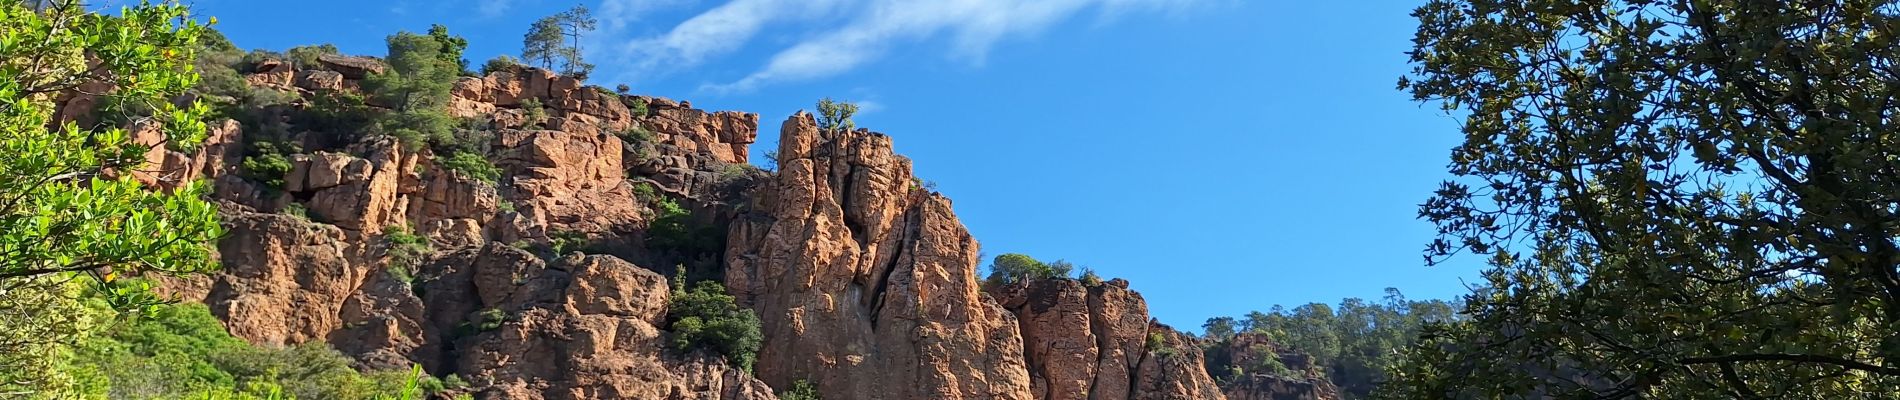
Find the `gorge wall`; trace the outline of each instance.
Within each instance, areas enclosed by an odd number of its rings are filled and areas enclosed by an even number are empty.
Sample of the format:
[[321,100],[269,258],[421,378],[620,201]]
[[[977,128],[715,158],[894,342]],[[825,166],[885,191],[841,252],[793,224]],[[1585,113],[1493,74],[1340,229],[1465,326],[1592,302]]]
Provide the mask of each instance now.
[[[1060,277],[985,289],[976,277],[980,248],[944,196],[919,186],[908,159],[893,152],[892,137],[869,131],[821,130],[811,115],[800,112],[780,123],[776,172],[745,166],[758,131],[758,114],[704,111],[669,99],[622,95],[535,68],[516,68],[456,82],[450,112],[485,137],[486,155],[502,173],[493,183],[445,169],[428,149],[407,147],[392,139],[297,125],[291,116],[329,93],[353,91],[382,65],[372,58],[324,56],[321,70],[265,61],[245,78],[253,86],[296,94],[297,101],[280,109],[258,111],[261,121],[215,123],[210,141],[190,154],[156,147],[138,178],[159,189],[203,179],[213,184],[229,234],[216,245],[224,270],[212,276],[163,279],[167,293],[207,304],[234,335],[265,346],[325,341],[371,368],[403,368],[417,362],[436,375],[458,374],[472,384],[465,393],[493,399],[775,399],[774,389],[809,381],[824,399],[1333,399],[1314,386],[1217,383],[1204,368],[1202,343],[1148,317],[1145,300],[1122,279],[1092,284]],[[681,354],[667,347],[668,278],[678,268],[722,280],[729,292],[761,318],[765,344],[750,373],[704,353]],[[238,172],[252,135],[261,129],[281,129],[311,152],[289,156],[292,167],[280,187],[265,185]],[[692,224],[722,234],[709,252],[685,252],[648,245],[662,198],[692,211]],[[411,256],[396,237],[413,233],[427,239],[427,252]],[[530,121],[529,100],[545,105],[546,121]],[[584,241],[583,252],[553,244]]]

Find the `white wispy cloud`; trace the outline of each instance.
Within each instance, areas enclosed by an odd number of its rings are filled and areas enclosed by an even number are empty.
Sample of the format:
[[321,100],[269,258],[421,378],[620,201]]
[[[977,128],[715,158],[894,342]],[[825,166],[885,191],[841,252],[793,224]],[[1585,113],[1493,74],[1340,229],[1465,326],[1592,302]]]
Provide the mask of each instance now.
[[[810,0],[796,1],[774,0],[732,0],[681,22],[665,33],[657,36],[629,41],[620,47],[619,56],[641,72],[654,70],[662,66],[681,68],[697,65],[712,57],[728,53],[746,44],[768,24],[777,21],[794,21],[821,17],[849,0]],[[611,2],[623,2],[635,0],[607,0]]]
[[893,45],[944,35],[951,40],[950,56],[980,65],[993,45],[1004,38],[1038,33],[1051,25],[1083,11],[1095,9],[1105,16],[1113,16],[1138,8],[1169,9],[1193,4],[1196,0],[874,0],[867,3],[858,17],[842,27],[819,34],[778,53],[761,69],[734,82],[706,86],[714,91],[747,91],[767,83],[813,79],[837,75],[857,68],[881,57]]
[[[940,37],[948,38],[947,56],[980,66],[995,43],[1011,37],[1032,35],[1073,16],[1090,11],[1108,21],[1138,11],[1170,11],[1194,5],[1225,0],[731,0],[678,23],[662,34],[622,41],[605,56],[633,69],[628,72],[645,75],[689,68],[741,49],[773,25],[809,25],[822,27],[778,36],[800,38],[777,52],[759,69],[732,82],[705,85],[703,89],[715,91],[747,91],[765,84],[821,78],[841,74],[879,59],[893,46]],[[640,4],[683,0],[604,0],[603,10],[615,9],[617,3]],[[603,18],[604,25],[619,29],[610,18]]]

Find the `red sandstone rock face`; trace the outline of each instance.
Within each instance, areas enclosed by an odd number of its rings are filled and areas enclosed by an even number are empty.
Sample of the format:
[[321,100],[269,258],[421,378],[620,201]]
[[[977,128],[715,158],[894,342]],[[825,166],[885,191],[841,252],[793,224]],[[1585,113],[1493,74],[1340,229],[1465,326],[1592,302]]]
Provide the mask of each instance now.
[[241,159],[243,149],[240,140],[240,126],[236,121],[228,119],[207,124],[207,138],[190,154],[166,149],[164,138],[153,124],[139,124],[128,130],[133,142],[153,147],[146,155],[146,165],[133,172],[133,176],[145,185],[170,190],[186,185],[200,178],[215,178],[223,173],[228,165],[233,165]]
[[644,207],[635,197],[632,184],[627,180],[621,157],[623,151],[620,139],[608,134],[585,134],[548,130],[526,131],[507,130],[499,133],[496,165],[511,177],[505,185],[517,210],[516,220],[510,226],[524,229],[510,231],[502,236],[506,240],[527,237],[543,237],[556,232],[608,233],[626,233],[645,227]]
[[[470,380],[487,384],[477,393],[484,398],[525,399],[671,399],[744,400],[775,398],[769,387],[740,370],[698,355],[675,356],[665,349],[661,329],[669,293],[666,277],[610,256],[570,256],[545,264],[522,251],[492,244],[476,252],[462,252],[437,265],[436,277],[425,282],[425,303],[447,312],[435,315],[437,342],[453,343],[460,350],[450,362]],[[454,330],[439,329],[456,315],[467,316],[477,325],[473,333],[458,321]],[[505,320],[490,330],[480,325],[483,318],[503,314]],[[456,306],[477,312],[456,314]],[[472,263],[463,264],[458,257],[473,257]]]
[[1057,278],[1040,280],[994,288],[990,292],[1005,307],[1015,313],[1025,340],[1026,354],[1034,392],[1038,399],[1218,399],[1222,396],[1204,370],[1198,345],[1192,339],[1150,320],[1143,297],[1128,288],[1128,281],[1117,279],[1091,286],[1076,280]]
[[[608,256],[575,257],[550,263],[501,243],[542,239],[555,232],[640,236],[652,211],[631,190],[629,150],[614,133],[637,123],[621,97],[578,86],[577,81],[539,73],[515,86],[539,90],[569,131],[498,129],[489,145],[491,158],[505,173],[500,183],[480,182],[438,167],[427,149],[408,149],[388,138],[374,137],[290,157],[292,168],[282,188],[268,189],[235,173],[244,154],[243,133],[234,121],[215,122],[206,145],[188,154],[155,147],[147,157],[151,164],[132,175],[155,188],[168,189],[201,179],[215,181],[214,198],[223,202],[227,236],[218,245],[224,271],[212,276],[161,280],[170,295],[208,303],[233,334],[259,344],[282,345],[325,340],[370,368],[405,368],[419,362],[438,375],[455,373],[474,381],[477,398],[617,399],[622,398],[755,400],[776,398],[768,386],[719,359],[664,351],[660,326],[667,304],[666,280],[642,267]],[[677,161],[685,176],[713,176],[724,160],[738,158],[755,134],[727,132],[723,139],[743,138],[744,142],[686,143],[697,139],[716,140],[703,132],[661,131],[655,135],[675,143],[653,146],[651,155]],[[266,69],[273,75],[248,77],[255,84],[287,91],[353,90],[359,78],[381,66],[372,59],[325,57],[324,63],[334,71],[298,71],[285,65]],[[418,267],[391,265],[385,228],[411,225],[439,250]],[[511,318],[492,331],[470,332],[487,310],[502,310]],[[666,193],[690,194],[703,179],[660,189]],[[277,213],[293,204],[306,208],[308,219]],[[156,145],[155,132],[134,130],[135,136]],[[517,110],[482,102],[497,113]],[[726,146],[727,152],[685,152]],[[711,115],[683,108],[678,115]],[[745,124],[727,122],[727,129],[745,129]]]
[[756,368],[762,379],[780,388],[802,379],[814,383],[825,399],[1032,399],[1028,376],[1022,357],[1022,340],[1012,315],[980,292],[974,274],[978,249],[974,240],[953,215],[948,199],[911,187],[909,161],[892,153],[890,137],[865,131],[821,133],[809,114],[799,113],[783,123],[779,153],[781,171],[758,194],[752,210],[734,222],[728,240],[726,282],[732,292],[761,315],[767,339]]
[[1148,348],[1149,355],[1136,367],[1138,372],[1134,379],[1132,399],[1149,400],[1221,399],[1222,393],[1204,369],[1205,362],[1196,339],[1156,322],[1151,322],[1149,329],[1151,336],[1158,332],[1160,340]]
[[[576,79],[555,75],[543,69],[515,67],[480,78],[467,77],[457,81],[452,91],[450,114],[458,117],[485,118],[499,128],[528,129],[531,122],[522,119],[519,113],[523,101],[534,99],[540,101],[549,120],[542,122],[547,129],[579,134],[617,134],[637,125],[654,133],[656,143],[674,147],[680,155],[706,155],[721,163],[746,163],[750,144],[757,140],[758,114],[727,111],[707,112],[662,98],[617,95],[599,87],[585,87]],[[633,108],[646,108],[646,115],[634,115]]]
[[352,145],[348,152],[320,152],[310,155],[298,155],[293,158],[293,169],[286,177],[284,191],[310,196],[305,206],[320,220],[344,229],[369,234],[381,233],[385,227],[406,223],[402,210],[407,210],[409,198],[401,186],[406,180],[415,181],[416,163],[421,162],[418,154],[403,151],[399,143],[386,139]]
[[[870,132],[820,132],[810,115],[799,113],[781,125],[780,171],[768,178],[726,165],[745,161],[757,127],[757,114],[701,111],[667,99],[617,96],[535,69],[523,68],[457,82],[451,107],[456,115],[487,118],[495,132],[489,155],[505,175],[495,185],[442,171],[428,154],[378,137],[295,157],[283,190],[268,190],[233,173],[245,149],[235,122],[216,124],[207,146],[190,154],[155,149],[150,158],[161,170],[137,172],[139,179],[164,189],[197,179],[213,179],[231,233],[219,246],[226,271],[213,277],[165,281],[169,292],[208,303],[234,334],[257,343],[276,345],[325,340],[372,368],[401,368],[419,362],[437,374],[456,373],[471,381],[478,398],[581,399],[772,399],[771,389],[807,379],[828,399],[1221,399],[1193,339],[1149,320],[1144,300],[1119,280],[1091,287],[1069,280],[1048,280],[985,294],[975,279],[978,245],[951,210],[949,199],[914,186],[908,160],[893,153],[890,137]],[[731,221],[724,258],[727,287],[761,315],[767,340],[754,377],[710,357],[672,354],[661,346],[667,294],[665,278],[611,256],[570,256],[549,262],[505,244],[568,232],[594,237],[642,237],[652,213],[632,189],[639,182],[655,184],[659,192]],[[283,90],[353,90],[359,78],[381,66],[374,59],[325,57],[326,71],[270,70],[288,75],[249,78]],[[384,228],[407,224],[440,248],[418,267],[391,268]],[[522,101],[540,99],[550,116],[545,129],[527,129]],[[652,141],[629,144],[618,134],[635,125],[653,131]],[[272,213],[294,203],[309,209],[310,220]],[[497,312],[506,317],[484,330],[485,319]]]
[[371,57],[351,56],[326,54],[319,56],[319,62],[329,70],[341,73],[346,79],[359,80],[366,78],[370,74],[383,72],[385,67],[379,60]]
[[226,235],[217,245],[224,270],[214,277],[196,279],[204,282],[182,285],[176,291],[185,298],[204,302],[223,320],[232,334],[256,343],[280,346],[322,339],[344,324],[338,314],[343,304],[379,266],[360,262],[363,249],[344,231],[332,225],[314,224],[291,216],[230,210],[224,214]]

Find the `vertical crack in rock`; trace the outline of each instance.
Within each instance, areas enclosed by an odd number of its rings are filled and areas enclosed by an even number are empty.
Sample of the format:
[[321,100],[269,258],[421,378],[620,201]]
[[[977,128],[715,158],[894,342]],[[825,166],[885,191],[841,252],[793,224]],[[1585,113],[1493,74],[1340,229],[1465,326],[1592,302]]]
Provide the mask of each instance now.
[[750,297],[749,305],[761,315],[767,340],[756,370],[765,382],[784,386],[801,379],[813,383],[826,399],[1031,399],[1021,343],[1012,315],[981,294],[973,274],[976,249],[966,230],[950,211],[947,199],[909,187],[910,162],[892,152],[890,137],[868,131],[821,132],[810,114],[799,113],[782,124],[779,154],[782,169],[756,195],[750,211],[765,218],[740,217],[731,230],[769,234],[731,234],[727,252],[727,286]]

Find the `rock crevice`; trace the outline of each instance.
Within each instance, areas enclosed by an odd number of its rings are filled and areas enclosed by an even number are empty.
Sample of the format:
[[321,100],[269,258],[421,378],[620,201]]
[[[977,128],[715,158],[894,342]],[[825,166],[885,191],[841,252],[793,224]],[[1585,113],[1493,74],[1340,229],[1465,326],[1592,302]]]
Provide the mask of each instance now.
[[768,339],[756,370],[763,380],[778,386],[801,380],[811,381],[829,399],[1032,399],[1013,317],[980,292],[974,274],[978,246],[951,212],[947,199],[910,186],[910,162],[892,152],[888,136],[867,131],[822,132],[810,114],[799,113],[782,124],[779,153],[781,171],[757,191],[748,212],[735,220],[727,244],[727,286],[761,316]]

